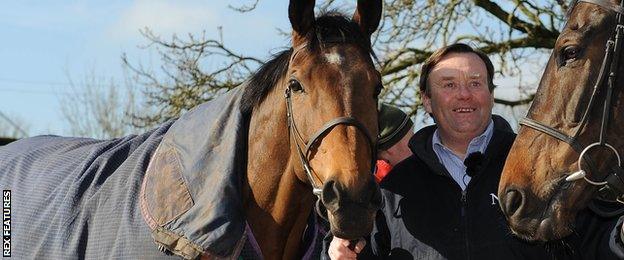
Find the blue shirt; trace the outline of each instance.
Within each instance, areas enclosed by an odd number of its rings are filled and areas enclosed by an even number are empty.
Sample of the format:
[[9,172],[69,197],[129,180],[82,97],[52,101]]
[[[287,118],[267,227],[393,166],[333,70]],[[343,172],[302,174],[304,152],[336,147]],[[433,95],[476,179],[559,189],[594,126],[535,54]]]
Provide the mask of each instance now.
[[[432,139],[433,149],[442,165],[447,169],[451,176],[464,191],[471,178],[466,173],[466,167],[464,164],[464,158],[461,158],[451,151],[452,150],[442,144],[439,134],[438,129],[436,129]],[[490,121],[485,131],[480,135],[472,139],[469,144],[466,153],[466,155],[476,152],[484,153],[492,136],[493,130],[493,120]]]

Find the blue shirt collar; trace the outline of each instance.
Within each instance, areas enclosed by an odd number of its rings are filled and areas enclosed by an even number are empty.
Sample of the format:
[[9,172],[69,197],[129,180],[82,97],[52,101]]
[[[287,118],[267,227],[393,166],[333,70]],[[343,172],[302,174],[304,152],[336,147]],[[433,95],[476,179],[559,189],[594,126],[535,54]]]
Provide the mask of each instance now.
[[[489,123],[484,132],[480,135],[472,139],[469,144],[466,153],[466,155],[476,152],[480,152],[484,154],[487,147],[492,137],[494,124],[492,119],[490,119]],[[441,149],[454,154],[451,149],[442,144],[439,133],[439,129],[436,129],[433,135],[432,142],[435,153],[439,155]]]

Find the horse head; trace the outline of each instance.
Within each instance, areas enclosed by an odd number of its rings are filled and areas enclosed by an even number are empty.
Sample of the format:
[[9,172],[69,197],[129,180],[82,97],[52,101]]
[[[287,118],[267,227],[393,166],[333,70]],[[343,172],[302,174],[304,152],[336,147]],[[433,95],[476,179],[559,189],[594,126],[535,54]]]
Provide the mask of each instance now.
[[[374,67],[370,36],[380,24],[382,0],[359,1],[355,12],[351,18],[332,12],[316,17],[314,13],[315,0],[291,0],[289,6],[289,17],[292,27],[292,48],[279,54],[261,68],[252,79],[250,85],[266,85],[260,91],[252,89],[247,96],[256,99],[252,115],[250,123],[247,176],[252,203],[247,207],[254,215],[250,222],[254,233],[277,233],[273,241],[264,243],[280,244],[274,240],[299,240],[316,195],[318,199],[318,204],[324,206],[322,215],[326,215],[334,235],[349,239],[361,237],[370,234],[376,211],[381,207],[381,194],[372,174],[376,150],[375,146],[378,133],[377,110],[378,95],[381,89],[381,75]],[[284,248],[264,246],[259,242],[265,256],[269,250],[278,251]]]
[[[316,19],[314,15],[314,0],[306,1],[290,1],[289,16],[293,28],[292,39],[294,52],[287,73],[289,78],[287,90],[291,101],[290,121],[292,146],[291,147],[291,160],[296,162],[294,168],[299,179],[311,185],[327,210],[327,217],[334,235],[346,238],[357,238],[368,234],[371,230],[376,210],[380,208],[381,200],[379,190],[371,175],[374,162],[377,125],[376,101],[381,87],[380,74],[376,71],[371,59],[370,35],[377,29],[381,15],[381,1],[359,1],[351,21],[347,22],[344,17],[335,15],[326,15]],[[307,137],[306,148],[300,153],[296,140],[299,135]],[[305,164],[309,159],[309,167]]]
[[[616,13],[623,10],[619,5],[610,1],[590,1],[578,0],[568,14],[568,20],[557,40],[536,93],[535,98],[526,118],[522,120],[518,135],[508,156],[502,175],[498,192],[501,206],[513,233],[528,240],[547,241],[563,238],[573,232],[573,224],[577,213],[582,209],[586,208],[607,176],[618,163],[617,153],[622,150],[624,143],[622,128],[624,118],[621,76],[613,86],[613,94],[608,87],[610,69],[617,74],[621,75],[623,66],[618,66],[616,55],[604,55],[613,51],[615,42],[609,41],[615,35]],[[603,120],[608,123],[601,135],[601,127],[605,107],[610,115]],[[617,62],[612,68],[610,61]]]

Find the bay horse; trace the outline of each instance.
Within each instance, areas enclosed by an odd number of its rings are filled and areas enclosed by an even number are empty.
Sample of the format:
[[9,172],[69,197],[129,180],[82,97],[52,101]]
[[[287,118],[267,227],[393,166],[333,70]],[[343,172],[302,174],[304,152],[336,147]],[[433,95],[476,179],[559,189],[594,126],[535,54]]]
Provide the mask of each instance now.
[[382,0],[359,0],[352,18],[334,12],[314,17],[315,0],[290,0],[288,14],[292,29],[292,47],[280,53],[261,67],[247,82],[216,99],[196,107],[175,121],[168,122],[145,134],[109,140],[44,136],[23,139],[0,148],[0,186],[5,192],[5,201],[9,201],[12,230],[12,257],[33,259],[40,258],[74,259],[93,258],[168,259],[175,257],[213,259],[237,258],[248,236],[264,259],[295,259],[301,257],[300,248],[303,233],[316,200],[321,214],[326,215],[332,234],[348,239],[363,237],[371,232],[375,214],[381,205],[381,194],[372,176],[378,131],[377,116],[377,97],[381,89],[381,77],[374,65],[370,37],[380,23]]
[[[371,175],[376,150],[372,138],[377,136],[376,99],[382,87],[380,74],[376,71],[371,59],[370,37],[380,23],[382,0],[359,0],[351,22],[341,16],[326,15],[314,20],[314,1],[290,1],[289,16],[293,29],[293,49],[280,54],[276,59],[282,68],[274,70],[268,78],[275,82],[271,85],[286,86],[291,91],[286,93],[293,103],[283,103],[284,87],[271,87],[263,101],[257,105],[251,119],[250,126],[249,159],[254,158],[247,167],[247,185],[244,189],[245,206],[247,215],[252,216],[248,221],[259,243],[263,253],[270,258],[294,259],[306,220],[312,208],[315,197],[310,189],[311,185],[327,210],[331,231],[334,235],[349,239],[356,239],[370,233],[376,210],[381,206],[381,199],[379,190]],[[310,140],[302,152],[298,146],[299,134]],[[344,116],[355,118],[359,121],[336,121]],[[308,154],[313,158],[308,167],[305,159]],[[291,139],[283,138],[289,135],[289,124]]]
[[624,150],[624,93],[622,92],[624,67],[620,62],[620,54],[622,47],[624,9],[622,3],[605,0],[578,0],[573,3],[568,12],[568,20],[556,42],[532,104],[526,117],[520,121],[521,126],[516,139],[507,158],[500,181],[498,193],[501,207],[514,234],[525,239],[535,241],[545,241],[558,240],[573,233],[575,217],[583,210],[594,205],[595,197],[612,200],[621,195],[624,174],[621,167],[620,155]]

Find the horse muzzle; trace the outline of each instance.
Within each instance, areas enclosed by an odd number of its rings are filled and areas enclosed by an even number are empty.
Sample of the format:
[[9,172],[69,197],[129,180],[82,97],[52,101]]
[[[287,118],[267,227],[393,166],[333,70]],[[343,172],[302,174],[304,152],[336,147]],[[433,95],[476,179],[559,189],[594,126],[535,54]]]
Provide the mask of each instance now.
[[332,234],[338,237],[346,239],[355,239],[363,237],[370,234],[377,211],[382,207],[382,197],[378,184],[371,178],[359,192],[351,192],[342,185],[334,180],[327,181],[323,187],[321,195],[321,200],[323,205],[327,210],[327,218],[330,223]]
[[529,241],[540,241],[544,242],[559,239],[567,235],[571,232],[568,209],[562,208],[564,195],[570,183],[565,182],[561,182],[553,189],[554,192],[548,196],[549,200],[540,200],[530,192],[528,193],[521,189],[507,188],[504,193],[499,195],[501,209],[508,220],[509,226],[512,232],[517,236]]

